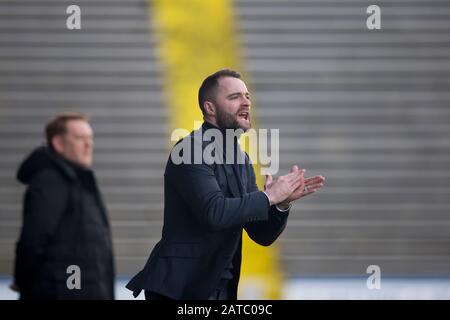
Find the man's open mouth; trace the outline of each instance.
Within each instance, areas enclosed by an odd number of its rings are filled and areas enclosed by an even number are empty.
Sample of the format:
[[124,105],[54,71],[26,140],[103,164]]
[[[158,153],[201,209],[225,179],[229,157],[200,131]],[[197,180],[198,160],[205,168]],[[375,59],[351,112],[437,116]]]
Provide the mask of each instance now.
[[239,117],[245,119],[243,120],[248,120],[249,118],[249,112],[242,112],[238,114]]

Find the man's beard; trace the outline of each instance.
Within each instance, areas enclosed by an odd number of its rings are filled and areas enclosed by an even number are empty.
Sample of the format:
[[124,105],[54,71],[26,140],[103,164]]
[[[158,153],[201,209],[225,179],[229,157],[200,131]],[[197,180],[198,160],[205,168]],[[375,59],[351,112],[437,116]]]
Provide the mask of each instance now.
[[[241,129],[245,132],[249,129],[247,128],[242,128],[236,118],[236,116],[221,110],[220,108],[216,108],[216,117],[217,125],[222,129],[232,129],[234,130]],[[251,126],[251,122],[249,121],[250,126]]]

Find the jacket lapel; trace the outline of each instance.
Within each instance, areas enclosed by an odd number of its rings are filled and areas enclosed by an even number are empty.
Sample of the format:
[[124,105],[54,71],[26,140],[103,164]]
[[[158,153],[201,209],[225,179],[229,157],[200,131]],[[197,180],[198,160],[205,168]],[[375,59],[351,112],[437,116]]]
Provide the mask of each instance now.
[[225,172],[225,174],[227,181],[229,189],[233,196],[237,198],[242,196],[239,186],[241,181],[237,181],[237,176],[235,168],[230,164],[225,164],[223,165]]
[[[242,177],[240,172],[236,165],[226,163],[226,156],[225,152],[220,144],[216,144],[217,151],[224,157],[224,163],[219,166],[223,167],[227,181],[228,188],[233,196],[238,198],[239,197],[246,193],[246,187],[243,183],[243,181],[246,181],[246,177]],[[206,122],[202,125],[203,135],[204,131],[208,129],[208,124],[207,126]],[[238,145],[238,151],[245,160],[245,155],[242,151]],[[243,167],[242,174],[246,176],[245,172],[247,168]],[[244,164],[238,164],[244,167]],[[236,161],[238,159],[233,159]],[[207,144],[206,142],[203,143]]]

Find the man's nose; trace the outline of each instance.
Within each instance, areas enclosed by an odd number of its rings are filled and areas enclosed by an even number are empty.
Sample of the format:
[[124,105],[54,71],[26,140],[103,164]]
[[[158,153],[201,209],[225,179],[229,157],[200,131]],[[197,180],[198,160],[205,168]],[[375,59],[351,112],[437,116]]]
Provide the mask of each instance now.
[[94,143],[93,144],[93,140],[92,139],[88,139],[86,140],[85,141],[85,147],[88,148],[92,148]]

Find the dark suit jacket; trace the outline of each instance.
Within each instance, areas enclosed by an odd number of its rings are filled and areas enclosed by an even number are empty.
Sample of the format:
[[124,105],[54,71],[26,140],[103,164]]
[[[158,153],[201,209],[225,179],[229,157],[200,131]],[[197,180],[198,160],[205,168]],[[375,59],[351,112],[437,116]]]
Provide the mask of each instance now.
[[[228,164],[174,164],[170,156],[166,166],[165,177],[165,198],[164,223],[161,241],[155,246],[144,268],[125,286],[137,296],[142,289],[153,291],[173,299],[207,299],[215,289],[225,268],[233,263],[232,297],[236,300],[241,262],[242,230],[245,229],[252,240],[263,246],[267,246],[273,243],[285,228],[289,212],[279,212],[274,206],[270,206],[267,196],[257,188],[253,167],[249,162],[248,155],[245,154],[246,162],[241,168]],[[211,142],[203,142],[192,134],[177,143],[189,143],[193,147],[201,145],[201,151]],[[212,126],[205,122],[200,130],[204,131]]]
[[[82,167],[65,159],[46,147],[39,147],[32,152],[20,166],[17,176],[19,181],[27,185],[23,208],[23,223],[19,239],[17,243],[14,275],[16,283],[20,288],[21,299],[28,300],[61,299],[65,300],[114,299],[114,268],[112,243],[109,223],[106,210],[93,171]],[[67,286],[68,273],[67,268],[71,265],[78,265],[81,271],[81,289],[70,290]]]

